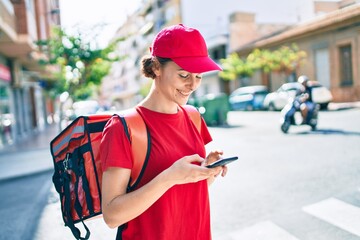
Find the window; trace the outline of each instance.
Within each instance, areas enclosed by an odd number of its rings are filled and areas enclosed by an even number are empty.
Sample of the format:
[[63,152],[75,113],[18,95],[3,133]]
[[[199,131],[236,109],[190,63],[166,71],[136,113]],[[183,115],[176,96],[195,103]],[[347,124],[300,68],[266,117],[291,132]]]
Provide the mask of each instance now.
[[225,45],[221,45],[219,46],[214,49],[211,50],[213,51],[209,51],[210,56],[216,61],[220,60],[218,59],[226,58],[226,49]]
[[10,0],[2,0],[2,3],[7,10],[11,15],[12,15],[16,14],[14,12],[14,8]]
[[344,45],[346,46],[342,46],[339,48],[340,62],[340,86],[352,86],[353,84],[353,79],[352,60],[352,50],[351,45]]

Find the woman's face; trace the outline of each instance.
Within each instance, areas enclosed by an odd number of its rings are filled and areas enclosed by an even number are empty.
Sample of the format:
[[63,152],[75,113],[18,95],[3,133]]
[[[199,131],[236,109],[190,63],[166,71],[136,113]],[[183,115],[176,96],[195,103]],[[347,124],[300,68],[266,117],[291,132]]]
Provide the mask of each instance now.
[[199,87],[202,78],[202,74],[198,73],[191,73],[183,69],[172,61],[170,61],[160,68],[158,72],[159,76],[154,80],[157,81],[157,87],[164,97],[170,101],[174,102],[180,105],[186,104],[192,92],[193,92]]

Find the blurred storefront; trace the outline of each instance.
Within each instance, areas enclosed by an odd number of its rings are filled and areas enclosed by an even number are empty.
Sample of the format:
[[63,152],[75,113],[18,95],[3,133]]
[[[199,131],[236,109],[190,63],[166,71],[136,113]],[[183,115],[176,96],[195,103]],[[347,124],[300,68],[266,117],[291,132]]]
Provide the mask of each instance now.
[[10,68],[7,63],[6,59],[0,54],[0,147],[9,144],[13,143],[12,129],[12,125],[14,118],[11,109],[11,87],[10,89],[11,75]]
[[44,130],[48,124],[47,117],[52,108],[51,104],[44,88],[44,82],[49,81],[50,72],[39,65],[37,56],[44,54],[37,46],[35,42],[41,39],[47,39],[51,33],[51,27],[60,24],[59,7],[59,1],[55,0],[37,1],[39,0],[20,1],[0,0],[0,150],[11,144],[18,142],[25,138],[30,137],[34,133]]

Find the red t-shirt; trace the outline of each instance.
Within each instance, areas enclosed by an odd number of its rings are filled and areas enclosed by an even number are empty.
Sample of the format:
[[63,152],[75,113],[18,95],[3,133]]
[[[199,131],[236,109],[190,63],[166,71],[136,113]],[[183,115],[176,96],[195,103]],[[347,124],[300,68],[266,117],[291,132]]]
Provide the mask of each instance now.
[[[185,240],[207,240],[211,239],[210,219],[210,211],[207,181],[205,180],[195,183],[177,185],[168,190],[165,194],[142,214],[128,223],[126,228],[122,233],[123,240],[131,239],[132,240],[166,240],[170,239]],[[187,155],[191,155],[196,153],[205,158],[206,154],[204,145],[212,140],[206,125],[202,119],[201,128],[201,135],[198,131],[186,112],[181,107],[177,114],[166,114],[152,111],[142,107],[137,107],[144,120],[149,130],[151,138],[151,150],[148,164],[138,187],[140,187],[148,182],[164,170],[169,167],[177,160]],[[117,117],[113,117],[108,123],[104,130],[101,146],[101,158],[104,170],[108,167],[113,167],[132,168],[131,149],[123,128],[122,124]]]

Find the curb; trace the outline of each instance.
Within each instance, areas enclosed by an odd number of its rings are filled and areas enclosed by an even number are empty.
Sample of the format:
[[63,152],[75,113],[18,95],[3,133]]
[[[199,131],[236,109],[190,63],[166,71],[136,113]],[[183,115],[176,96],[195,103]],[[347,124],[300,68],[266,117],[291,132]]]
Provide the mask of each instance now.
[[34,171],[21,174],[15,174],[12,176],[0,177],[0,184],[12,181],[15,181],[20,179],[32,177],[38,175],[45,174],[53,172],[53,169],[49,168],[47,169],[41,169],[37,171]]
[[1,155],[0,166],[1,166],[0,171],[0,180],[5,179],[11,179],[24,176],[30,175],[34,173],[35,174],[53,169],[53,163],[50,152],[46,149],[33,149],[35,150],[24,151],[12,152],[7,154]]
[[358,102],[348,102],[336,103],[332,103],[334,102],[329,103],[328,110],[333,111],[343,110],[355,108],[360,108],[360,101]]

